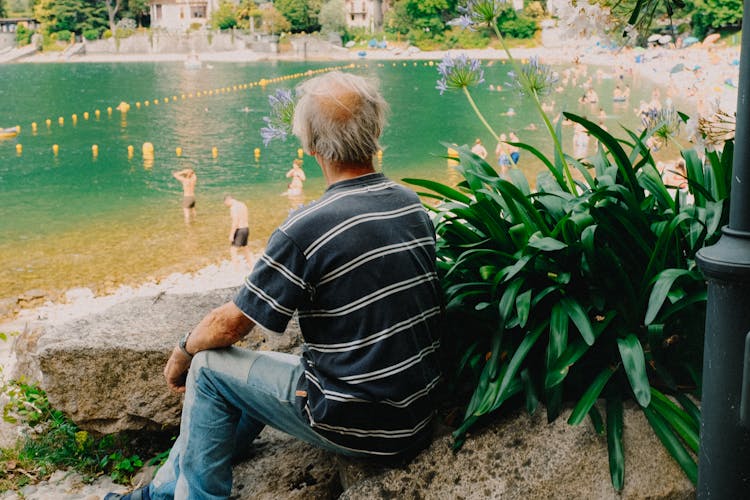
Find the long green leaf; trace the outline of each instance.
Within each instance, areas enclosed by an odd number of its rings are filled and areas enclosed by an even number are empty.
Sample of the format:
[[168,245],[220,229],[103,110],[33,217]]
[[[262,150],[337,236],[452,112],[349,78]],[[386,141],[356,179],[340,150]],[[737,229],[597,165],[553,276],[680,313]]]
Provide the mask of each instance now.
[[468,205],[473,201],[470,197],[450,187],[438,182],[424,179],[404,178],[401,181],[414,185],[430,189],[446,198]]
[[576,300],[569,297],[563,297],[561,300],[561,304],[565,309],[583,338],[589,346],[594,344],[595,338],[589,319],[587,315],[581,306]]
[[682,276],[691,274],[691,271],[684,269],[666,269],[658,274],[649,298],[648,305],[644,321],[645,325],[650,325],[655,319],[675,281]]
[[645,358],[643,350],[638,337],[631,333],[625,337],[617,339],[617,343],[623,364],[624,369],[637,401],[641,406],[645,407],[649,405],[651,401],[651,390],[646,370]]
[[568,420],[568,424],[575,425],[580,424],[589,412],[609,380],[616,370],[607,367],[598,374],[579,400],[572,412]]
[[680,408],[658,391],[654,390],[652,400],[651,408],[661,416],[672,428],[692,451],[697,454],[699,447],[699,429],[694,426],[691,418],[685,411]]
[[675,459],[693,484],[697,484],[697,466],[695,461],[680,441],[661,416],[648,407],[641,407],[655,433],[671,456]]
[[613,487],[618,491],[622,491],[624,484],[624,471],[625,461],[623,449],[623,411],[622,400],[618,397],[607,398],[606,405],[607,414],[606,419],[607,437],[609,464],[610,474]]

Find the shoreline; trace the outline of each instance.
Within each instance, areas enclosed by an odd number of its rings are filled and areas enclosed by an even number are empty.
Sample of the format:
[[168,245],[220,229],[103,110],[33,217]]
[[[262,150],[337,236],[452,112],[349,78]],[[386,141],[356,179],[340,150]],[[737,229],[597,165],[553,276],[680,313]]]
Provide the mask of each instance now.
[[[536,56],[544,63],[557,65],[568,64],[592,65],[613,68],[621,67],[632,71],[650,84],[667,91],[667,96],[678,95],[695,106],[693,115],[712,113],[717,106],[730,113],[736,111],[739,67],[735,62],[739,56],[739,47],[703,46],[680,49],[657,49],[641,51],[627,49],[607,50],[579,45],[574,47],[547,48],[543,47],[510,49],[514,56],[521,60]],[[145,277],[138,283],[116,283],[99,296],[89,288],[73,287],[52,295],[54,301],[47,300],[39,306],[42,299],[19,305],[19,310],[0,317],[0,331],[21,331],[25,322],[63,321],[102,310],[123,300],[138,296],[155,295],[159,293],[189,293],[242,284],[243,273],[240,277],[229,270],[231,263],[223,260],[192,271],[176,272],[151,279]],[[488,60],[507,59],[506,54],[500,49],[477,49],[415,52],[388,50],[369,51],[365,58],[358,57],[356,52],[349,52],[349,58],[327,58],[328,61],[358,61],[362,63],[385,61],[415,61],[440,60],[447,54],[454,56],[464,53],[473,58]],[[35,55],[18,62],[25,64],[56,62],[79,63],[184,61],[185,54],[137,54],[130,55],[110,54],[74,56],[61,61],[58,53]],[[248,50],[199,54],[202,61],[241,62],[248,61],[251,53],[256,55],[254,61],[277,60],[303,60],[298,58],[279,55],[272,58]],[[672,71],[678,65],[692,67],[678,72]],[[635,63],[637,55],[643,62]]]

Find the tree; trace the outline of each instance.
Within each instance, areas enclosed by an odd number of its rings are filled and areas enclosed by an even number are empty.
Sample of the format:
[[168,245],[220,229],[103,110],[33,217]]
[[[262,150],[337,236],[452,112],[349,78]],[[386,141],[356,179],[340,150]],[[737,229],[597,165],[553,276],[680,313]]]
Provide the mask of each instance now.
[[4,0],[0,0],[0,17],[5,17],[6,15],[6,11],[5,2]]
[[129,13],[129,17],[134,18],[139,26],[144,26],[145,19],[150,16],[150,7],[149,0],[128,0],[127,4],[127,8]]
[[343,0],[329,0],[322,8],[319,15],[319,19],[321,26],[321,30],[325,32],[343,33],[347,27]]
[[290,22],[270,3],[268,3],[260,6],[261,14],[261,28],[263,32],[273,34],[288,31],[291,27]]
[[238,26],[242,28],[250,28],[253,32],[257,26],[258,27],[259,22],[262,18],[262,12],[254,0],[243,0],[237,9],[237,14]]
[[108,15],[109,24],[109,28],[113,35],[116,33],[116,16],[119,11],[122,4],[122,0],[104,0],[106,7]]
[[320,27],[318,17],[322,4],[321,0],[275,0],[274,5],[277,9],[289,22],[291,26],[291,31],[295,32],[299,32],[303,31],[307,32],[318,31]]
[[42,31],[49,33],[67,31],[80,34],[86,29],[103,29],[107,24],[107,13],[102,3],[97,0],[38,0],[34,6],[34,16],[42,25]]
[[729,27],[733,28],[737,28],[741,25],[743,10],[743,4],[742,0],[694,0],[690,6],[693,13],[691,19],[695,35],[701,38],[708,34],[711,31]]
[[396,33],[406,34],[411,31],[424,32],[429,32],[434,35],[439,34],[445,31],[446,21],[456,17],[456,0],[397,0],[387,14],[385,24],[387,30]]
[[238,25],[237,9],[235,5],[226,1],[222,1],[217,9],[212,13],[210,23],[213,28],[222,30],[231,29]]

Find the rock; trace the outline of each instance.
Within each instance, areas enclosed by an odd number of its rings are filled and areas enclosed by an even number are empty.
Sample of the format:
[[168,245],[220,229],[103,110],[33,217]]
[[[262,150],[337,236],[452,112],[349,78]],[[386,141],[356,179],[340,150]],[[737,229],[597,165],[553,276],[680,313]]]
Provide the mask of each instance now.
[[231,498],[261,500],[274,500],[282,498],[288,500],[326,500],[338,497],[341,492],[341,487],[334,455],[314,447],[282,433],[266,427],[254,443],[253,455],[247,460],[236,465],[233,470],[234,481]]
[[6,299],[0,299],[0,318],[10,316],[16,312],[17,308],[17,300],[5,298]]
[[65,292],[64,297],[66,302],[70,303],[87,300],[93,300],[95,296],[93,291],[90,288],[81,287],[69,289]]
[[567,424],[565,414],[552,423],[547,423],[543,409],[530,417],[524,412],[517,412],[473,434],[458,452],[452,452],[452,437],[448,435],[436,439],[431,446],[402,468],[371,471],[370,464],[349,460],[349,469],[360,467],[356,474],[367,477],[345,490],[340,498],[345,500],[400,498],[458,498],[471,499],[504,498],[540,499],[557,498],[589,498],[604,499],[637,498],[690,499],[695,497],[694,487],[663,448],[639,409],[631,407],[625,410],[624,446],[625,452],[625,488],[620,494],[613,489],[609,476],[606,437],[597,435],[589,423],[574,427]]
[[[17,374],[40,380],[51,404],[65,413],[82,429],[105,433],[112,433],[127,430],[155,430],[179,425],[181,398],[168,390],[161,373],[168,357],[180,337],[199,322],[206,313],[234,297],[236,287],[195,294],[162,294],[155,297],[139,297],[114,305],[103,312],[55,326],[48,326],[21,342],[16,350],[19,368]],[[291,350],[300,334],[294,326],[283,336],[264,334],[264,341],[250,343],[254,348],[267,349],[269,345],[278,350]]]

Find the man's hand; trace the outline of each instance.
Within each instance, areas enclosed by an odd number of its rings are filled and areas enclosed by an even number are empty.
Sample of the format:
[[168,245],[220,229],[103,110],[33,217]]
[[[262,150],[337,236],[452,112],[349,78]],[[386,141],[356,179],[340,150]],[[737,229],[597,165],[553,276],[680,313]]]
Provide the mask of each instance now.
[[163,372],[169,387],[172,391],[179,393],[184,393],[187,373],[191,363],[192,358],[188,358],[181,350],[179,347],[175,347],[165,367]]

